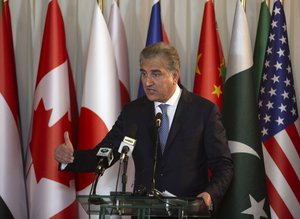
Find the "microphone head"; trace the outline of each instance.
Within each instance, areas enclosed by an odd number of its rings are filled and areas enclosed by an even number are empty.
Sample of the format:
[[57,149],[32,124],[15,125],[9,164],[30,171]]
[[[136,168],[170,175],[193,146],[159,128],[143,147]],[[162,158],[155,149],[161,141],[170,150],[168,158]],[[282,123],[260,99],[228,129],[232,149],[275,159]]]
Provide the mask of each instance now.
[[122,157],[126,156],[124,155],[130,156],[133,150],[136,143],[136,139],[135,139],[138,127],[137,128],[137,124],[134,123],[133,125],[132,123],[128,130],[127,134],[124,138],[120,145],[118,152],[121,153]]
[[[108,167],[111,163],[113,159],[113,149],[108,147],[102,147],[104,148],[100,148],[96,155],[97,156],[101,159],[107,161],[107,165]],[[104,158],[106,159],[103,159]]]
[[96,155],[98,158],[99,159],[95,172],[101,176],[104,174],[105,169],[107,169],[110,165],[112,162],[114,157],[113,156],[113,149],[109,147],[104,147],[100,148]]
[[162,113],[158,112],[155,117],[155,123],[157,128],[160,128],[162,119]]

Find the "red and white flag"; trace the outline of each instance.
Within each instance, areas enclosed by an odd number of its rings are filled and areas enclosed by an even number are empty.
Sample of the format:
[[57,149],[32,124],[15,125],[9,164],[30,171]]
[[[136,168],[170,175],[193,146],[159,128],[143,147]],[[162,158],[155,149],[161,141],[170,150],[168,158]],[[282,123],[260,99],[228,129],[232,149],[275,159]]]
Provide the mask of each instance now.
[[[120,85],[121,98],[121,102],[122,106],[130,102],[130,98],[129,91],[130,93],[129,72],[129,68],[128,51],[126,34],[123,21],[117,4],[114,0],[111,5],[108,27],[112,41],[114,49],[116,64]],[[128,176],[126,187],[126,191],[133,191],[135,169],[133,159],[132,157],[129,157],[128,164],[127,176]]]
[[16,75],[14,55],[13,42],[11,26],[10,11],[8,1],[1,1],[0,4],[0,24],[0,100],[0,116],[1,120],[0,125],[0,218],[13,218],[20,219],[27,218],[26,192],[25,187],[23,161],[22,150],[20,138],[19,109],[17,84]]
[[115,56],[117,71],[120,83],[121,101],[123,107],[126,104],[130,101],[130,86],[129,69],[128,50],[126,34],[123,21],[117,4],[114,0],[111,5],[110,14],[108,23],[108,27],[110,35],[112,40]]
[[[93,17],[87,59],[85,78],[79,124],[79,130],[78,149],[90,149],[95,147],[104,137],[112,127],[120,113],[121,107],[119,82],[116,67],[114,50],[107,26],[99,7],[95,1]],[[117,163],[105,171],[104,175],[99,179],[97,190],[97,194],[108,194],[112,191],[115,191],[116,183],[117,179],[118,163]],[[82,173],[78,175],[78,195],[89,194],[94,177],[93,173]],[[80,218],[87,218],[88,216],[84,211],[82,207],[80,207]]]
[[74,84],[67,51],[66,46],[64,26],[63,18],[57,0],[51,0],[48,5],[41,51],[38,72],[36,82],[31,130],[31,135],[29,141],[26,170],[26,177],[29,205],[29,215],[31,219],[56,218],[77,218],[77,207],[75,185],[75,177],[73,173],[58,171],[58,164],[54,159],[54,151],[56,146],[64,142],[64,132],[68,131],[71,140],[74,142],[74,138],[77,119],[78,119]]

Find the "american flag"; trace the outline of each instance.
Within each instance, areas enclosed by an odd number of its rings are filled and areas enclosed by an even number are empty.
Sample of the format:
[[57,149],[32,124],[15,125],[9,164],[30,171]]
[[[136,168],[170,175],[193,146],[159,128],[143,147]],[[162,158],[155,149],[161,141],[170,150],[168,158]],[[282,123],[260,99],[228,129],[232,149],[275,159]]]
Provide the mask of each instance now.
[[263,148],[267,180],[268,192],[272,218],[299,218],[300,212],[300,149],[299,124],[298,115],[290,55],[287,32],[287,28],[283,6],[279,0],[274,3],[270,27],[269,38],[265,56],[264,69],[261,83],[259,100],[258,104],[259,108],[259,118],[261,129],[261,137],[263,144]]

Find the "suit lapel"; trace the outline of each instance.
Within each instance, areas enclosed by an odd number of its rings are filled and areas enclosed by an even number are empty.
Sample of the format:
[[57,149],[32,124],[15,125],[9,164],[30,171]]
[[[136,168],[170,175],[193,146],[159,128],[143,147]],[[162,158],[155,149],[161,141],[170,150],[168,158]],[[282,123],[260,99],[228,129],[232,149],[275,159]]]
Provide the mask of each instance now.
[[143,124],[145,124],[145,126],[144,126],[147,130],[147,135],[151,137],[150,138],[152,145],[154,145],[154,140],[156,136],[155,135],[155,115],[154,102],[150,101],[145,97],[144,102],[143,100],[144,107],[142,107],[143,111],[141,112],[140,112],[143,116],[142,121],[143,119]]
[[169,134],[166,144],[164,154],[170,149],[174,140],[182,126],[182,125],[184,122],[184,116],[186,112],[189,105],[188,102],[192,101],[191,100],[191,95],[184,87],[182,90],[182,93],[178,103],[177,107],[173,120]]

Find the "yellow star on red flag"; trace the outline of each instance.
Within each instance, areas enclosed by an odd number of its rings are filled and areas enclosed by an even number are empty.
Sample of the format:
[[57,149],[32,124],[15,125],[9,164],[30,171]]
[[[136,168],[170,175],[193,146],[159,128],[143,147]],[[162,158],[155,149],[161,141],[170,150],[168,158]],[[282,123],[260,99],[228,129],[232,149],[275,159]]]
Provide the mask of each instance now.
[[221,85],[218,86],[214,85],[213,84],[214,88],[214,89],[212,93],[213,94],[217,95],[218,99],[222,93],[223,93],[221,89]]

